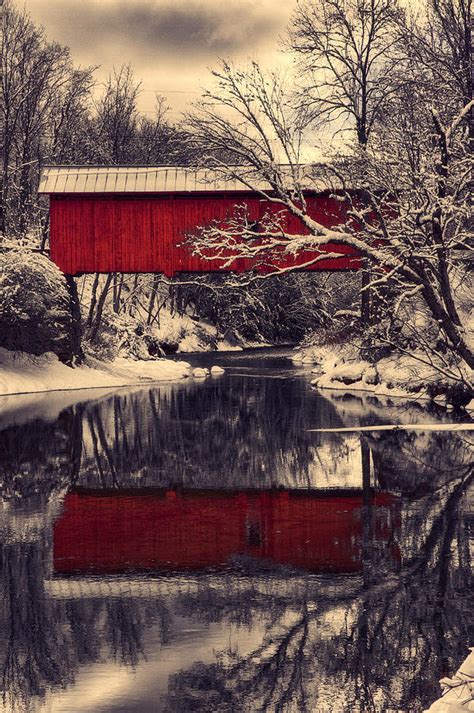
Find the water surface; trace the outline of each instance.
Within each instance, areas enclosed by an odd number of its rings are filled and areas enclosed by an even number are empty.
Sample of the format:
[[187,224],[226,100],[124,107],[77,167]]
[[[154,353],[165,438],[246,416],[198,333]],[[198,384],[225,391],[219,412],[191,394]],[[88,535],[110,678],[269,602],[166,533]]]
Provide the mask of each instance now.
[[224,377],[148,387],[3,400],[0,404],[1,685],[4,711],[92,712],[173,711],[420,711],[438,696],[438,678],[456,670],[472,640],[472,588],[473,521],[472,433],[420,432],[308,433],[308,429],[396,423],[435,423],[450,417],[414,404],[402,407],[367,396],[315,391],[309,385],[308,368],[292,366],[285,350],[261,350],[250,353],[190,355],[193,365],[224,364]]

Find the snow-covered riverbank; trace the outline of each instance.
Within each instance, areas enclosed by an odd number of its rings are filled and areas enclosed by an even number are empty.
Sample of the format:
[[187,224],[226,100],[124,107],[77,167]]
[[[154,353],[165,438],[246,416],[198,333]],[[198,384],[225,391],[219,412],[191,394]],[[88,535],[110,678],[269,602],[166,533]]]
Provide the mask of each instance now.
[[456,673],[452,678],[443,678],[440,682],[442,693],[441,697],[433,703],[426,713],[466,713],[469,711],[474,711],[474,647],[471,647],[471,652],[462,664]]
[[185,361],[175,361],[168,359],[161,359],[150,361],[137,361],[121,358],[109,363],[89,360],[88,364],[73,368],[61,363],[55,355],[51,353],[35,356],[19,352],[11,352],[0,347],[0,395],[4,395],[104,387],[117,387],[155,381],[167,381],[185,378],[192,375],[191,365]]
[[[317,388],[346,391],[357,391],[370,392],[377,396],[422,400],[432,399],[441,406],[455,405],[464,407],[468,410],[474,410],[474,400],[468,401],[466,397],[467,390],[465,385],[444,379],[438,370],[423,359],[422,355],[393,355],[383,358],[372,364],[357,357],[356,351],[348,345],[342,345],[338,347],[314,347],[296,350],[292,358],[294,363],[313,365],[311,384]],[[468,375],[464,375],[465,383],[469,380]]]

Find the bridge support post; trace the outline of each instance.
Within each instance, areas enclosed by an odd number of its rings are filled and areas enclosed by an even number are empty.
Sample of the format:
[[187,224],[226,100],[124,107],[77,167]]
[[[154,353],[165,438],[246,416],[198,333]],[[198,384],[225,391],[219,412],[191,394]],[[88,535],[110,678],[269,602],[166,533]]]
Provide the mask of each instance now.
[[69,297],[69,303],[71,319],[70,334],[71,357],[68,361],[70,365],[77,365],[82,363],[84,359],[84,354],[82,350],[81,341],[82,336],[81,317],[80,302],[77,289],[77,285],[73,276],[67,273],[65,276]]
[[360,435],[361,453],[362,483],[363,492],[361,513],[362,519],[362,561],[364,586],[368,586],[374,581],[374,573],[373,569],[374,563],[374,511],[373,496],[371,484],[371,458],[370,447],[362,434]]

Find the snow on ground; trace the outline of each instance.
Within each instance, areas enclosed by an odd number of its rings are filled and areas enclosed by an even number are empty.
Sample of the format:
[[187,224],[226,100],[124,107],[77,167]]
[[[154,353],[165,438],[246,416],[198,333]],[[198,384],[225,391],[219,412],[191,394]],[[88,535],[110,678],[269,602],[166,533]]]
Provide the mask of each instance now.
[[440,683],[442,690],[442,695],[425,713],[466,713],[469,711],[474,711],[474,647],[469,650],[471,652],[453,677],[441,679]]
[[124,378],[131,377],[156,381],[166,381],[184,378],[190,376],[191,372],[191,366],[188,362],[182,361],[175,361],[168,359],[162,359],[146,361],[136,361],[124,358],[117,358],[112,362],[110,367],[114,375],[119,375]]
[[[293,363],[314,364],[312,385],[318,388],[347,391],[367,391],[379,396],[425,399],[429,397],[427,386],[440,380],[440,373],[432,366],[423,362],[423,355],[393,355],[379,360],[375,365],[357,358],[357,352],[347,344],[339,347],[315,347],[295,352],[292,358]],[[445,399],[436,396],[435,401],[445,406]],[[473,410],[474,405],[472,401],[467,408]]]
[[436,409],[432,410],[426,408],[426,401],[421,402],[412,398],[397,398],[393,399],[388,396],[375,395],[369,391],[350,392],[350,386],[346,391],[338,390],[324,390],[324,397],[332,401],[344,424],[352,424],[362,422],[363,418],[371,419],[370,423],[417,424],[428,424],[432,422],[434,413],[437,423],[453,423],[446,409]]
[[326,428],[308,429],[308,432],[321,433],[358,433],[367,432],[371,433],[381,431],[395,431],[399,430],[412,431],[433,431],[437,432],[444,431],[454,432],[461,431],[470,431],[474,430],[474,423],[437,423],[428,424],[388,424],[365,426],[356,426],[332,428]]
[[[217,351],[243,351],[244,346],[233,345],[229,342],[225,340],[222,340],[217,343],[216,347]],[[245,348],[251,348],[255,346],[253,343],[251,344],[245,344]],[[263,344],[255,345],[261,347],[273,346],[274,345]]]
[[[29,421],[39,419],[45,422],[54,423],[58,418],[60,413],[65,409],[85,400],[83,390],[79,389],[72,390],[35,392],[22,394],[17,394],[0,395],[0,430],[13,425],[21,425]],[[88,394],[88,400],[103,398],[114,391],[115,386],[95,389],[93,396]],[[136,386],[131,388],[141,388]]]
[[217,330],[215,326],[203,321],[197,321],[186,314],[180,315],[171,312],[164,308],[160,314],[160,323],[153,333],[159,341],[178,345],[178,351],[183,352],[206,351],[212,349],[212,343],[216,340],[217,334]]
[[191,367],[187,362],[164,359],[149,361],[134,361],[130,359],[120,358],[107,364],[92,360],[90,365],[84,365],[74,368],[67,366],[59,361],[56,355],[51,353],[35,356],[19,352],[10,352],[0,347],[0,395],[89,388],[126,386],[149,381],[166,381],[184,378],[191,375]]
[[241,350],[242,346],[236,346],[225,339],[220,339],[216,326],[202,319],[193,318],[186,314],[182,315],[172,313],[164,307],[160,315],[159,327],[152,329],[152,334],[160,342],[176,345],[179,353],[210,351],[215,349],[228,351]]

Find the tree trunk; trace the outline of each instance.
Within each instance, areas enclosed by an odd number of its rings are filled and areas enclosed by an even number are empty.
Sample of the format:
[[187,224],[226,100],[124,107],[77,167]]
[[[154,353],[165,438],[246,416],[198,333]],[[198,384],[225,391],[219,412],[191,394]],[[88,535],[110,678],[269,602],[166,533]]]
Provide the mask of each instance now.
[[49,210],[42,226],[41,233],[42,237],[41,238],[40,251],[41,253],[45,252],[46,246],[47,241],[49,236],[49,223],[50,225]]
[[113,276],[113,272],[107,275],[106,281],[99,298],[97,303],[96,314],[89,337],[92,342],[97,336],[101,323],[103,310],[105,302],[110,286]]
[[86,322],[87,328],[92,326],[95,307],[97,302],[97,292],[99,281],[99,273],[96,273],[94,277],[93,286],[92,284],[91,300],[89,308],[88,315]]
[[439,323],[450,343],[454,352],[463,359],[470,368],[474,370],[474,355],[459,333],[455,323],[454,324],[449,315],[440,304],[431,285],[425,282],[423,286],[422,293],[427,304],[435,320]]
[[84,360],[84,356],[81,345],[81,338],[82,334],[81,325],[81,314],[79,297],[78,296],[77,285],[72,275],[65,275],[67,287],[69,295],[71,320],[70,335],[71,357],[67,362],[70,366],[80,364]]
[[[28,144],[24,149],[22,157],[22,162],[20,174],[19,201],[19,232],[21,236],[25,236],[28,229],[30,214],[31,193],[30,180],[30,162],[31,156]],[[25,141],[28,141],[29,137],[25,136]]]
[[155,303],[158,287],[161,279],[161,275],[155,273],[153,280],[150,297],[148,308],[147,325],[151,324],[154,305]]
[[120,311],[120,303],[122,292],[124,280],[124,274],[122,273],[119,275],[118,273],[114,273],[113,286],[113,308],[115,313],[118,314]]
[[370,281],[369,262],[367,258],[362,258],[361,297],[361,323],[363,328],[369,327],[371,323],[371,311],[370,307],[371,301],[371,297],[369,285]]

